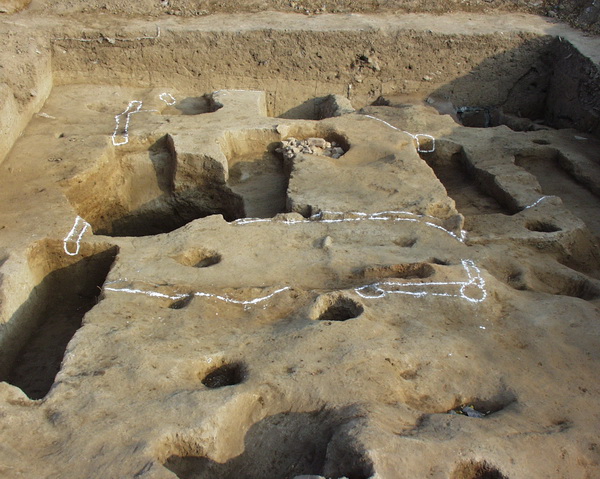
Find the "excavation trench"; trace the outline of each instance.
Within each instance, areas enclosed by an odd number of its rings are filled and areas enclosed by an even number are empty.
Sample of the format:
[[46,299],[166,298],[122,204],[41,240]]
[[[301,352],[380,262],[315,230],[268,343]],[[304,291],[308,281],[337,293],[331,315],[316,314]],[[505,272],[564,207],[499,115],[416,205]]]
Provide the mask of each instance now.
[[[477,175],[474,168],[469,164],[462,149],[459,145],[452,145],[447,148],[439,147],[433,153],[422,153],[421,156],[433,170],[438,179],[442,182],[449,196],[455,201],[457,210],[464,215],[491,214],[495,213],[508,214],[515,213],[506,206],[502,204],[489,192],[494,190],[486,185],[484,179]],[[438,141],[438,145],[443,145],[447,142]]]
[[[351,19],[343,26],[320,30],[291,30],[277,21],[266,26],[259,23],[241,33],[214,29],[210,23],[164,27],[152,25],[157,35],[114,34],[115,41],[106,42],[107,32],[86,31],[85,39],[66,36],[53,40],[51,45],[53,86],[74,84],[117,85],[178,90],[189,93],[180,99],[165,91],[161,95],[161,114],[206,117],[224,112],[223,105],[206,93],[223,89],[260,90],[266,93],[266,114],[275,117],[317,120],[352,110],[344,108],[332,110],[327,100],[332,93],[357,108],[375,103],[381,96],[408,95],[441,99],[445,109],[465,125],[481,127],[506,124],[516,129],[531,129],[540,123],[600,133],[600,122],[593,110],[600,107],[600,98],[590,79],[598,74],[597,66],[571,46],[550,36],[519,32],[494,32],[472,35],[403,29],[400,24],[384,32],[362,30],[359,19]],[[257,138],[225,138],[221,144],[229,172],[218,158],[198,157],[187,165],[179,161],[177,148],[168,134],[136,152],[122,146],[130,139],[126,128],[145,117],[132,115],[144,111],[147,116],[154,110],[133,99],[126,109],[109,113],[120,117],[112,137],[114,148],[108,150],[93,169],[65,181],[66,196],[97,234],[120,236],[147,236],[172,231],[197,218],[219,214],[229,221],[246,217],[269,217],[294,209],[286,195],[290,169],[274,152],[283,135],[270,131]],[[437,165],[437,173],[468,213],[504,212],[504,207],[485,195],[458,154]],[[580,81],[568,80],[574,91],[564,96],[564,67],[568,67]],[[103,108],[101,98],[94,103],[96,109]],[[46,82],[47,78],[40,74],[39,81]]]
[[[55,84],[65,84],[83,81],[108,84],[131,83],[131,78],[138,78],[138,86],[165,85],[205,92],[224,88],[259,89],[267,92],[267,107],[270,115],[291,118],[314,118],[318,116],[319,98],[332,93],[349,97],[356,108],[370,104],[382,94],[418,93],[443,97],[463,112],[464,122],[474,126],[492,126],[503,121],[498,115],[515,115],[552,124],[559,122],[584,130],[600,128],[597,119],[592,118],[590,104],[599,101],[589,82],[580,86],[579,99],[565,99],[560,86],[561,69],[567,61],[577,76],[590,75],[590,62],[575,50],[559,57],[555,52],[565,48],[551,37],[524,33],[491,33],[484,35],[449,34],[398,30],[386,33],[345,30],[321,31],[281,31],[275,23],[267,30],[260,29],[238,33],[175,29],[163,30],[159,41],[122,42],[118,44],[64,40],[54,42],[53,61]],[[578,116],[575,108],[578,100],[586,103]],[[270,45],[268,51],[258,49],[266,42]],[[139,72],[151,72],[151,75],[131,75]],[[232,49],[234,43],[246,47]]]
[[229,155],[228,160],[228,177],[226,181],[223,166],[214,167],[218,162],[213,157],[185,163],[179,162],[170,137],[166,136],[153,143],[147,150],[111,155],[99,162],[97,166],[70,181],[67,191],[67,196],[82,218],[89,222],[96,234],[115,236],[145,236],[171,232],[196,219],[212,215],[221,215],[228,221],[249,217],[269,218],[286,210],[289,170],[285,169],[281,156],[273,152],[278,143],[259,148],[255,151]]
[[[153,25],[157,35],[132,35],[133,41],[122,31],[109,43],[105,32],[86,31],[85,40],[67,36],[52,40],[51,49],[53,86],[88,83],[98,85],[125,85],[188,92],[182,99],[162,92],[160,114],[205,117],[222,113],[223,105],[206,93],[223,89],[264,90],[268,116],[314,120],[351,111],[346,108],[331,109],[327,99],[333,94],[359,108],[395,94],[440,99],[448,112],[466,125],[481,127],[506,124],[516,129],[531,129],[540,124],[568,126],[600,134],[600,122],[593,112],[600,104],[598,93],[589,79],[598,73],[597,66],[572,47],[549,36],[520,32],[495,32],[473,35],[406,30],[399,25],[383,32],[351,28],[359,19],[351,19],[347,25],[323,30],[290,30],[284,24],[256,25],[242,32],[218,31],[202,21],[197,25],[162,27]],[[90,223],[95,234],[119,236],[142,236],[170,232],[195,219],[219,213],[228,221],[246,217],[266,218],[294,209],[286,193],[291,168],[274,152],[283,135],[271,131],[256,137],[224,138],[221,147],[228,163],[226,173],[219,158],[199,157],[186,165],[178,157],[177,146],[167,134],[137,152],[123,146],[129,139],[130,120],[139,123],[144,116],[132,116],[144,110],[148,116],[154,110],[132,100],[122,111],[112,139],[114,148],[108,150],[93,169],[65,181],[66,195],[82,218]],[[458,154],[435,166],[440,177],[466,213],[506,212],[504,207],[484,193]],[[562,69],[567,66],[581,82],[573,85],[572,95],[564,96]],[[101,97],[93,104],[103,109]],[[268,43],[267,50],[258,47]]]
[[569,127],[600,134],[597,110],[600,106],[597,89],[598,67],[567,40],[512,27],[508,28],[491,23],[474,28],[477,33],[470,34],[432,18],[424,20],[399,17],[384,20],[359,16],[323,16],[312,18],[310,25],[286,14],[270,14],[253,21],[240,31],[237,23],[220,23],[209,17],[200,17],[184,23],[155,21],[128,25],[93,27],[73,23],[67,30],[63,22],[41,29],[37,54],[23,56],[24,67],[36,73],[29,91],[6,91],[7,97],[26,98],[24,107],[8,102],[1,107],[0,117],[13,118],[6,126],[7,135],[0,144],[0,157],[4,157],[33,114],[41,108],[53,85],[92,84],[170,88],[193,93],[178,112],[185,114],[211,110],[201,94],[221,89],[264,90],[267,94],[268,115],[290,118],[318,118],[320,99],[332,93],[348,97],[356,108],[371,104],[381,95],[412,94],[442,98],[453,105],[455,114],[460,110],[466,125],[491,126],[524,118],[563,128]]
[[186,151],[187,145],[167,134],[147,146],[143,144],[121,150],[116,148],[107,150],[91,169],[63,182],[67,197],[79,215],[90,223],[95,234],[114,236],[145,236],[171,232],[196,219],[212,215],[222,215],[227,222],[243,218],[271,218],[280,213],[289,212],[293,208],[287,194],[293,162],[281,153],[282,140],[291,136],[301,139],[316,137],[334,142],[342,153],[350,147],[342,134],[320,127],[316,123],[292,127],[284,135],[276,129],[227,131],[218,140],[220,150],[206,155],[189,136],[186,140],[194,145],[192,151]]
[[41,399],[48,393],[60,368],[68,343],[81,326],[83,318],[99,301],[102,285],[117,254],[117,247],[103,244],[82,245],[80,254],[74,257],[64,255],[62,242],[46,240],[35,244],[30,248],[29,261],[33,284],[29,297],[13,315],[5,326],[4,334],[0,338],[0,379],[20,388],[32,399]]
[[[440,467],[420,461],[420,471],[462,479],[505,477],[504,466],[460,450],[461,430],[485,440],[483,428],[507,418],[518,418],[516,435],[533,430],[537,439],[551,437],[537,423],[560,405],[579,425],[590,400],[581,394],[582,408],[568,412],[569,392],[579,380],[588,387],[588,365],[578,377],[548,385],[556,400],[529,417],[528,407],[542,403],[526,396],[521,406],[480,424],[462,421],[469,430],[446,425],[414,438],[402,437],[414,418],[453,390],[447,374],[419,358],[432,350],[445,365],[480,364],[469,369],[467,387],[489,377],[489,367],[497,358],[507,380],[529,395],[570,354],[578,361],[594,348],[575,327],[589,325],[593,314],[576,300],[553,305],[528,302],[532,294],[503,291],[485,270],[485,260],[502,253],[492,241],[468,249],[429,218],[395,215],[385,224],[372,212],[348,214],[350,206],[341,213],[349,222],[343,227],[306,224],[287,237],[283,224],[239,227],[240,243],[224,243],[237,236],[206,225],[154,241],[118,240],[129,253],[118,273],[122,281],[184,280],[191,286],[162,304],[150,296],[115,293],[110,300],[119,339],[124,363],[103,383],[104,393],[91,402],[85,392],[65,396],[59,387],[49,394],[71,411],[82,411],[98,438],[77,451],[71,450],[89,431],[68,426],[79,420],[71,413],[55,429],[42,428],[29,476],[46,469],[57,477],[67,467],[83,478],[103,473],[117,477],[170,474],[180,478],[281,478],[305,474],[356,479],[376,477],[380,462],[411,474],[411,460],[422,452],[440,456]],[[204,216],[221,215],[228,221],[249,217],[270,218],[282,212],[312,212],[312,204],[293,205],[288,182],[293,171],[275,149],[288,137],[343,140],[342,132],[321,131],[324,98],[332,94],[348,99],[356,110],[393,94],[440,99],[464,126],[479,128],[507,125],[515,130],[534,130],[538,126],[574,128],[591,136],[600,134],[598,66],[565,41],[497,26],[468,35],[436,22],[414,29],[398,20],[349,16],[288,22],[258,15],[243,23],[211,18],[124,20],[109,26],[99,17],[93,28],[58,20],[38,53],[23,57],[23,70],[44,60],[43,74],[19,93],[0,83],[3,98],[23,98],[28,108],[0,103],[0,132],[7,120],[18,124],[0,144],[0,162],[35,112],[40,112],[25,141],[47,138],[66,152],[46,179],[32,165],[49,163],[37,150],[27,172],[14,169],[18,182],[41,177],[38,203],[61,187],[65,195],[39,207],[40,224],[9,220],[16,226],[5,239],[30,237],[27,224],[51,228],[54,239],[66,213],[83,217],[96,235],[141,236],[168,233]],[[32,400],[47,397],[65,356],[70,369],[117,349],[103,344],[88,359],[77,356],[95,333],[84,322],[99,318],[102,287],[119,250],[87,232],[77,256],[66,255],[61,239],[39,241],[28,250],[0,251],[2,274],[13,266],[30,279],[23,303],[4,316],[0,338],[0,379],[22,389]],[[465,162],[467,146],[450,154],[425,157],[462,212],[471,215],[495,214],[501,221],[522,219],[524,234],[566,236],[566,226],[531,210],[529,218],[490,195],[481,176]],[[129,97],[112,110],[114,97],[98,94],[89,110],[74,118],[68,109],[80,106],[76,95],[64,99],[65,135],[45,131],[57,123],[40,109],[54,88],[121,85],[150,90],[161,111],[151,106],[128,122]],[[356,291],[322,293],[311,306],[302,306],[312,294],[293,282],[304,271],[259,255],[270,247],[311,268],[321,261],[335,277],[318,272],[313,283],[334,282],[356,244],[364,257],[347,281]],[[533,386],[503,358],[519,348],[528,362],[556,336],[566,344],[534,379]],[[546,195],[560,195],[572,185],[544,179],[550,162],[554,176],[563,171],[559,158],[531,158],[523,152],[511,166],[537,176]],[[245,287],[290,289],[283,300],[274,295],[261,304],[221,304],[229,293],[218,285],[246,282],[246,266],[253,275]],[[596,284],[566,273],[560,289],[554,276],[533,283],[539,290],[596,300]],[[237,108],[232,94],[219,110],[210,100],[210,92],[221,90],[264,90],[267,103],[254,109]],[[459,293],[402,295],[401,285],[457,286]],[[445,202],[448,196],[413,150],[410,137],[389,132],[427,173]],[[20,439],[29,450],[36,438],[19,437],[15,420],[7,426],[7,459]],[[371,374],[397,357],[406,362],[396,389],[390,373]],[[514,299],[520,321],[536,327],[519,329],[501,314]],[[263,335],[278,331],[279,323],[293,332],[295,347]],[[358,285],[387,282],[396,289],[359,295]],[[114,388],[137,395],[131,408],[111,400]],[[242,361],[211,363],[228,350],[250,351]],[[364,424],[358,411],[339,412],[332,404],[365,403]],[[316,191],[337,179],[333,167],[309,186]],[[455,279],[451,267],[445,279],[444,264],[457,265],[464,251],[463,265],[468,277]],[[143,260],[168,255],[172,265],[160,271]],[[375,437],[375,416],[381,413],[390,420],[380,438]],[[311,123],[311,130],[282,132],[278,125]],[[309,365],[291,372],[288,350]],[[377,182],[364,196],[348,194],[359,204],[370,204]],[[534,253],[515,243],[515,257],[527,262]],[[128,310],[143,319],[128,326],[118,315]],[[127,435],[110,435],[115,421],[129,426]],[[406,453],[389,460],[385,452],[407,444]],[[587,430],[578,428],[571,436],[586,447]],[[306,332],[319,332],[318,342],[300,342]],[[356,124],[364,123],[367,138],[374,123],[356,115]],[[522,466],[535,444],[521,454],[512,469]],[[499,410],[507,404],[477,404],[472,406]],[[583,192],[572,201],[598,202]],[[12,155],[2,166],[14,167],[20,158]],[[563,310],[571,325],[550,314]],[[72,134],[91,115],[105,124],[90,122]],[[293,399],[293,409],[280,405],[285,396]],[[389,175],[390,183],[406,181],[406,177]],[[476,286],[481,298],[462,291]],[[501,351],[490,359],[477,351]],[[198,374],[190,374],[199,362],[206,363]],[[393,186],[382,194],[401,196]],[[86,461],[62,460],[77,454]],[[18,457],[6,466],[17,470]],[[156,446],[166,434],[164,451]],[[376,160],[387,170],[386,156]],[[326,362],[340,366],[327,371]]]
[[[195,219],[214,214],[221,214],[228,222],[243,216],[243,200],[226,186],[224,178],[207,165],[210,159],[200,163],[200,168],[195,170],[190,166],[178,165],[172,139],[168,134],[146,148],[123,152],[111,150],[93,168],[68,181],[66,195],[81,217],[90,223],[96,234],[115,236],[144,236],[170,232]],[[178,170],[184,180],[178,180],[176,176]]]
[[[273,117],[317,120],[349,110],[331,110],[326,100],[333,94],[351,102],[355,109],[376,103],[379,98],[396,94],[443,99],[444,108],[465,126],[486,127],[504,124],[516,130],[531,130],[542,124],[552,127],[571,127],[599,135],[600,122],[595,112],[600,106],[600,97],[594,83],[599,67],[567,42],[531,33],[495,32],[473,35],[404,29],[399,25],[380,32],[351,27],[361,19],[350,19],[344,29],[290,30],[282,24],[259,25],[242,32],[218,31],[207,24],[158,28],[160,36],[121,33],[108,43],[106,33],[88,31],[84,41],[73,35],[51,41],[51,68],[37,77],[39,92],[51,91],[46,84],[52,76],[54,86],[66,87],[74,84],[115,85],[123,84],[143,88],[170,88],[188,93],[179,99],[162,93],[163,115],[204,118],[221,113],[226,107],[205,93],[222,89],[261,90],[266,94],[265,112]],[[241,131],[218,140],[222,157],[204,156],[191,151],[184,162],[171,135],[162,135],[139,149],[121,145],[132,133],[126,131],[125,115],[115,129],[113,143],[90,169],[61,182],[66,196],[79,215],[91,224],[95,235],[140,236],[170,232],[198,218],[219,214],[229,221],[247,217],[267,218],[295,209],[286,195],[291,167],[275,151],[282,140],[291,136],[328,138],[343,142],[343,135],[313,127],[311,131]],[[423,154],[464,214],[516,213],[489,194],[488,184],[468,166],[461,149],[448,153]],[[548,158],[529,158],[527,152],[517,156],[516,164],[538,177],[545,194],[564,196],[568,207],[572,199],[563,193],[569,180],[552,149]],[[41,281],[23,311],[41,308],[28,306],[49,295],[50,285],[64,284],[71,268],[76,276],[85,267],[69,265],[44,274],[52,279]],[[96,252],[81,260],[82,264],[103,264],[93,271],[106,271],[115,252]],[[72,305],[76,311],[85,311],[96,287],[102,283],[102,274],[93,273],[82,305]],[[29,316],[27,332],[43,322],[42,313],[20,312],[10,322],[21,323],[20,316]],[[7,353],[2,377],[18,382],[12,367],[15,351]],[[572,201],[597,204],[597,192],[582,191]],[[597,235],[600,227],[591,209],[584,218]],[[19,333],[14,350],[23,348],[29,333]],[[550,226],[530,223],[532,231],[548,230]],[[547,164],[560,180],[548,181]],[[101,97],[90,108],[104,108]],[[106,111],[110,121],[119,111]],[[40,396],[48,385],[31,393]],[[199,258],[193,266],[206,266]],[[31,115],[26,108],[20,115]]]

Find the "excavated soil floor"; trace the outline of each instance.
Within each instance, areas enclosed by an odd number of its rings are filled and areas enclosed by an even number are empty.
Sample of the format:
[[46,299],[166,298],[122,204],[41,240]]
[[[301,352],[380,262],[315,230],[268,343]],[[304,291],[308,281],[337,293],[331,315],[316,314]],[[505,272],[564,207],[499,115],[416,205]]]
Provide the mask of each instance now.
[[328,15],[307,19],[283,13],[175,19],[77,18],[67,25],[34,2],[34,9],[0,19],[8,44],[3,52],[0,163],[0,474],[7,478],[380,478],[599,478],[600,382],[600,135],[599,39],[534,16],[453,14],[447,17]]

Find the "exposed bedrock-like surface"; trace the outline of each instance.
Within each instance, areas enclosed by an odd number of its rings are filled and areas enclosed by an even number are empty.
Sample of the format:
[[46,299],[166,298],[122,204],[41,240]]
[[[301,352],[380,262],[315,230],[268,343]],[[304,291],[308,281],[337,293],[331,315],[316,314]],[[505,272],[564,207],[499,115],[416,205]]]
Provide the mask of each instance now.
[[[108,21],[100,16],[87,26],[23,14],[9,21],[32,23],[50,39],[55,88],[0,165],[0,239],[0,476],[5,477],[265,478],[316,476],[332,478],[563,478],[599,476],[600,457],[597,446],[600,276],[598,207],[600,150],[595,131],[594,58],[584,50],[595,41],[539,20],[528,17],[528,29],[503,16],[469,19],[469,36],[455,18],[296,17],[225,17],[217,29],[215,18]],[[559,95],[562,73],[553,66],[558,51],[575,76],[567,95]],[[48,61],[49,50],[30,54]]]

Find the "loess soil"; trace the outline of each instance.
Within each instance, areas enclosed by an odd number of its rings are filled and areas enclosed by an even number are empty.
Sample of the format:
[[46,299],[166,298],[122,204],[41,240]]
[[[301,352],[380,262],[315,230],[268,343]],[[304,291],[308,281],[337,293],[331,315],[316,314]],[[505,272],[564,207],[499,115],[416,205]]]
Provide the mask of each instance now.
[[12,1],[0,3],[0,66],[0,478],[275,479],[379,479],[600,478],[599,407],[600,325],[600,41],[595,1],[243,1]]
[[221,13],[260,12],[268,10],[309,15],[317,15],[327,13],[358,13],[397,14],[414,13],[445,14],[455,12],[485,13],[502,12],[520,12],[538,14],[567,21],[580,28],[596,33],[600,33],[600,7],[592,0],[547,0],[537,1],[515,0],[472,0],[468,2],[457,0],[412,0],[408,1],[388,0],[245,0],[234,5],[229,2],[214,0],[172,0],[158,1],[144,0],[133,3],[116,0],[90,1],[77,0],[68,2],[53,0],[9,0],[5,8],[8,12],[24,8],[31,2],[29,10],[49,14],[74,15],[94,13],[122,16],[154,16],[167,15],[191,17]]

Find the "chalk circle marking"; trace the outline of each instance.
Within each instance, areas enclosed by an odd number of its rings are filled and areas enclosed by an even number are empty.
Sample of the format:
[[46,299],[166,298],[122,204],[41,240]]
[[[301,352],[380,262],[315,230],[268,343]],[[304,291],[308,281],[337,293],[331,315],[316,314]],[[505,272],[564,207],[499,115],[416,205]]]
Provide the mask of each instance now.
[[167,92],[164,92],[159,95],[159,98],[169,106],[171,106],[175,104],[176,103],[176,99],[171,94]]
[[[63,248],[66,254],[71,256],[75,256],[79,254],[80,248],[80,243],[83,236],[89,227],[91,229],[91,225],[78,215],[75,220],[74,224],[72,228],[68,234],[63,240]],[[71,252],[69,249],[69,244],[73,242],[75,243],[75,251]]]

